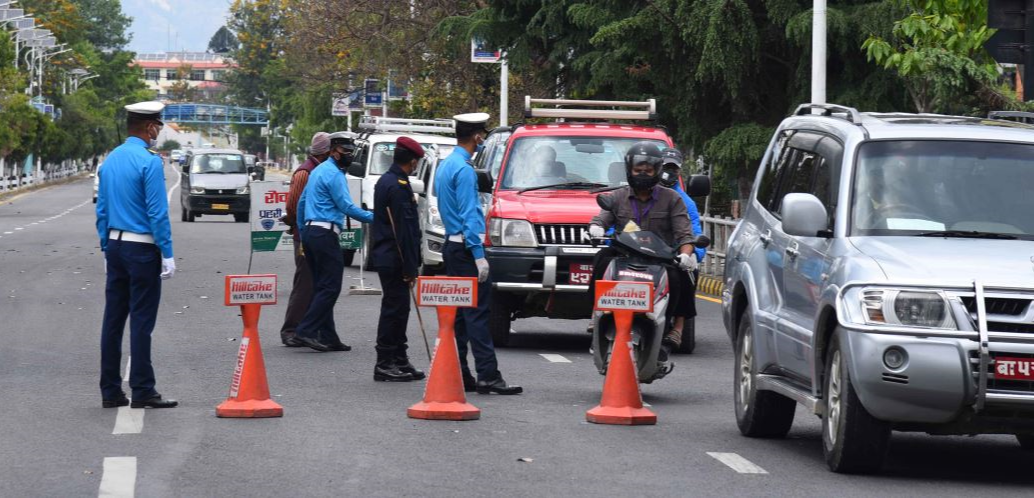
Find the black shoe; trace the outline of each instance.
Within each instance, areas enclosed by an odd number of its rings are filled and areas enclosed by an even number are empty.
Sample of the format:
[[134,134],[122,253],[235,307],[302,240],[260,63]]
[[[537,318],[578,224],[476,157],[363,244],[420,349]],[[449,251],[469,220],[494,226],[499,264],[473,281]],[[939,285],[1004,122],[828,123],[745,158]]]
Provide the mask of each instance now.
[[479,380],[476,385],[476,390],[478,394],[487,394],[494,393],[502,395],[515,395],[524,392],[521,386],[509,386],[500,375],[495,380],[487,381]]
[[111,399],[106,399],[102,400],[102,406],[105,408],[114,408],[119,407],[126,406],[130,404],[129,400],[124,393],[119,398]]
[[302,346],[308,347],[316,351],[325,352],[330,350],[328,346],[314,339],[302,336],[296,336],[294,340]]
[[410,374],[413,378],[413,380],[422,380],[426,378],[426,374],[422,371],[419,370],[412,365],[408,358],[403,356],[396,358],[395,364],[401,372]]
[[407,382],[415,380],[413,376],[409,373],[401,371],[397,366],[392,363],[380,363],[375,366],[374,375],[374,380],[380,382]]
[[297,341],[296,335],[293,333],[286,334],[282,334],[281,336],[283,344],[288,347],[302,347],[303,345]]
[[477,381],[472,375],[468,374],[464,374],[463,377],[464,392],[469,393],[477,391]]
[[663,363],[668,361],[671,353],[671,351],[678,349],[678,344],[676,344],[669,338],[664,338],[662,342],[658,355],[658,361]]
[[154,397],[144,400],[136,401],[138,400],[133,400],[131,404],[131,408],[172,408],[178,406],[178,402],[174,400],[166,400],[162,399],[161,395],[155,395]]
[[327,344],[326,346],[328,351],[341,351],[345,352],[353,350],[351,347],[343,343],[337,343],[335,344]]

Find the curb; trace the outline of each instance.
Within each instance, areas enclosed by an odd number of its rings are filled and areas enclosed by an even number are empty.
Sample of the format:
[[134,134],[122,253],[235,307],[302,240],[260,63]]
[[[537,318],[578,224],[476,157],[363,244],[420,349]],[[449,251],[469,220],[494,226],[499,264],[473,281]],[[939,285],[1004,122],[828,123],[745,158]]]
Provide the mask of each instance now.
[[710,276],[702,275],[698,278],[697,287],[697,293],[708,295],[716,298],[720,298],[724,289],[724,284],[721,278]]

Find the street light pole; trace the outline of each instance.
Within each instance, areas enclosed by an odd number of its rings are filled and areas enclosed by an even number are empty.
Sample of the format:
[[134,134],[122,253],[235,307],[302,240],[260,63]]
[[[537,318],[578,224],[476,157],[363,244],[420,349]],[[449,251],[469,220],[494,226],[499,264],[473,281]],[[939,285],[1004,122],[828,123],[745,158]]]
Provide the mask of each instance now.
[[815,104],[826,104],[826,72],[827,50],[827,4],[826,0],[814,0],[813,11],[812,46],[812,76],[811,101]]
[[508,64],[504,57],[501,61],[500,103],[500,126],[508,126]]

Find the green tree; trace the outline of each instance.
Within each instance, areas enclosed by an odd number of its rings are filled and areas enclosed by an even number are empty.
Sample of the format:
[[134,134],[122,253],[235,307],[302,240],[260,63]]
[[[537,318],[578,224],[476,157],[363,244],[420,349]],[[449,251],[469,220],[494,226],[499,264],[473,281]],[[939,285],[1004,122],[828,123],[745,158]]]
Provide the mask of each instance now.
[[165,140],[161,145],[159,149],[160,151],[167,152],[178,149],[182,148],[181,144],[175,140]]
[[222,26],[217,30],[208,43],[208,51],[213,53],[222,54],[227,54],[233,51],[238,45],[237,39],[227,26]]

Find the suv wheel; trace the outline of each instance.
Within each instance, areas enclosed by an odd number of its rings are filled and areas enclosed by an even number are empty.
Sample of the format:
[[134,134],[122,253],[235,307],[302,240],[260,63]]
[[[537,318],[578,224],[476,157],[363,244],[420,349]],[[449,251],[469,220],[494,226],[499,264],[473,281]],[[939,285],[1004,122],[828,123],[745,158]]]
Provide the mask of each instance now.
[[235,223],[236,222],[248,222],[250,218],[250,213],[241,213],[239,214],[234,214]]
[[186,221],[191,223],[195,222],[196,216],[197,216],[194,212],[190,210],[186,210],[186,214],[187,218]]
[[823,452],[828,466],[832,471],[840,473],[866,473],[878,471],[882,465],[890,437],[890,427],[867,412],[857,396],[849,375],[847,357],[841,350],[838,331],[834,333],[826,358],[824,396],[826,400],[826,414],[823,418],[822,427]]
[[489,329],[494,345],[498,347],[505,347],[509,345],[510,340],[511,316],[509,304],[508,304],[512,297],[504,292],[495,291],[491,293],[489,312]]
[[757,390],[757,367],[751,318],[745,314],[740,319],[739,333],[736,345],[736,356],[734,376],[734,401],[737,424],[742,434],[749,437],[784,438],[792,426],[797,402],[774,392]]
[[181,207],[181,222],[187,222],[188,220],[188,214],[187,210],[184,206],[182,209]]
[[676,352],[679,354],[692,354],[694,351],[696,346],[695,327],[695,319],[691,318],[687,318],[684,322],[681,343]]
[[1017,434],[1016,437],[1022,449],[1029,451],[1034,450],[1034,434]]

